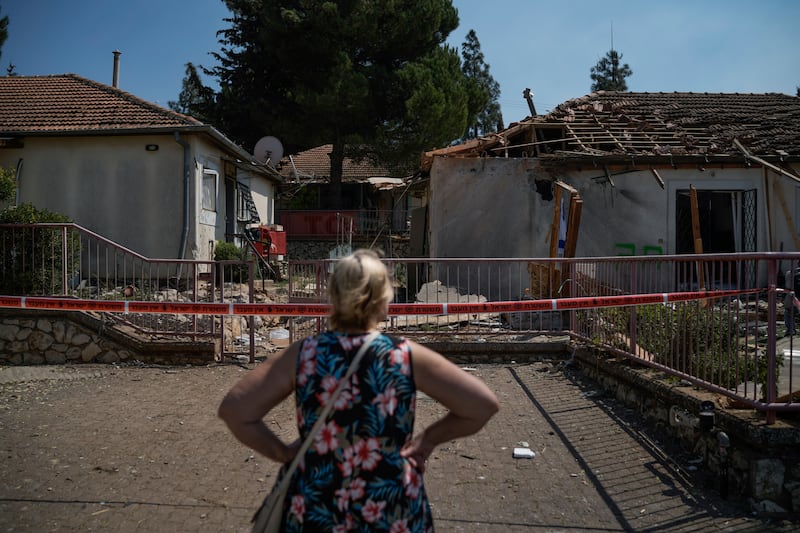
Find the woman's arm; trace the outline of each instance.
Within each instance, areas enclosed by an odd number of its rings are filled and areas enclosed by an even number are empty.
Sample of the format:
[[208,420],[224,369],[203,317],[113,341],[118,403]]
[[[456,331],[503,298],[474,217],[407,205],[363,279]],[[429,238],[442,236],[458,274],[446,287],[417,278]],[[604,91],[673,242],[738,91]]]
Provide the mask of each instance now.
[[426,428],[404,447],[402,455],[408,458],[423,472],[425,462],[436,446],[447,441],[472,434],[480,430],[499,409],[499,403],[494,393],[478,378],[464,371],[436,352],[410,340],[415,386],[449,409],[449,413]]
[[218,415],[226,424],[234,436],[242,443],[268,458],[283,463],[289,462],[297,451],[297,443],[286,445],[263,423],[263,417],[272,409],[292,393],[295,386],[295,371],[300,342],[295,342],[276,357],[256,367],[233,386],[223,399],[218,409]]

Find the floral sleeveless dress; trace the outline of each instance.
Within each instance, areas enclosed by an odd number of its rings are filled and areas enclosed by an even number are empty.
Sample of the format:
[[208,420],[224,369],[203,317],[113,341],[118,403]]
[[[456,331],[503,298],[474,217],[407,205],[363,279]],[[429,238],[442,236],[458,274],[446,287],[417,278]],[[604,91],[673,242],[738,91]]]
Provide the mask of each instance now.
[[[379,335],[365,353],[358,368],[336,401],[327,423],[319,432],[294,474],[286,497],[283,518],[284,531],[342,532],[349,531],[363,532],[384,531],[396,533],[433,531],[432,517],[421,474],[400,454],[401,447],[412,437],[415,414],[416,391],[413,379],[410,348],[405,339]],[[304,340],[298,357],[296,373],[296,405],[298,426],[303,439],[314,424],[322,407],[333,392],[367,335],[327,332]]]

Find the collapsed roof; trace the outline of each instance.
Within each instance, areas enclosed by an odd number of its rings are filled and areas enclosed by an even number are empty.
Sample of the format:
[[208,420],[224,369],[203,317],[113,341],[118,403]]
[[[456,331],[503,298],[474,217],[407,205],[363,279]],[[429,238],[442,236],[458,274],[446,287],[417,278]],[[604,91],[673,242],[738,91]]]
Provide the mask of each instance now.
[[[279,167],[286,182],[320,183],[330,183],[330,155],[333,148],[333,144],[326,144],[282,158]],[[378,189],[390,189],[404,184],[407,173],[400,170],[394,170],[386,166],[374,163],[366,159],[358,159],[345,157],[343,161],[342,176],[342,183],[368,183]]]
[[537,157],[543,165],[554,164],[584,163],[588,160],[605,163],[636,162],[655,164],[661,162],[673,164],[682,160],[729,160],[733,157],[739,160],[751,155],[777,162],[800,161],[800,98],[781,94],[695,93],[649,93],[601,91],[564,102],[546,115],[529,117],[499,132],[455,146],[426,153],[423,159],[423,170],[429,170],[434,157]]

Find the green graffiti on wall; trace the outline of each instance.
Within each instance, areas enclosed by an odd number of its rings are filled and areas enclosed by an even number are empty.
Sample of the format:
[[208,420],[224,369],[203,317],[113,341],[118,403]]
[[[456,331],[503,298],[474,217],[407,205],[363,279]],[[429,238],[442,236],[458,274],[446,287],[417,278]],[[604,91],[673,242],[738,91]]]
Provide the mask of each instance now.
[[[617,250],[617,256],[633,256],[637,255],[636,250],[637,248],[635,243],[616,243],[614,245]],[[641,248],[641,256],[654,255],[663,255],[663,247],[656,245],[643,245]]]

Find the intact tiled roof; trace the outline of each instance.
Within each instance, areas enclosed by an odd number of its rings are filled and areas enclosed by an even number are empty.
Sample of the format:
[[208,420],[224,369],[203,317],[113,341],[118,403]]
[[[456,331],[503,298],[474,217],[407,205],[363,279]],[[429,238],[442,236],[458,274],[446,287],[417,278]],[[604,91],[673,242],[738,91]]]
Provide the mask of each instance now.
[[640,158],[742,156],[742,147],[754,156],[800,157],[800,98],[782,94],[597,92],[562,103],[547,115],[528,118],[500,132],[456,146],[428,153],[426,159],[436,155],[472,157],[487,153],[501,156],[555,158]]
[[[282,159],[280,167],[281,174],[288,180],[308,180],[325,181],[329,179],[330,173],[330,154],[333,148],[333,144],[327,144],[292,155],[290,160],[288,156]],[[385,167],[366,161],[360,161],[345,157],[343,163],[342,182],[365,182],[372,178],[405,177]]]
[[191,117],[158,106],[119,89],[72,74],[41,76],[0,76],[0,134],[32,134],[90,132],[167,128],[203,125]]

